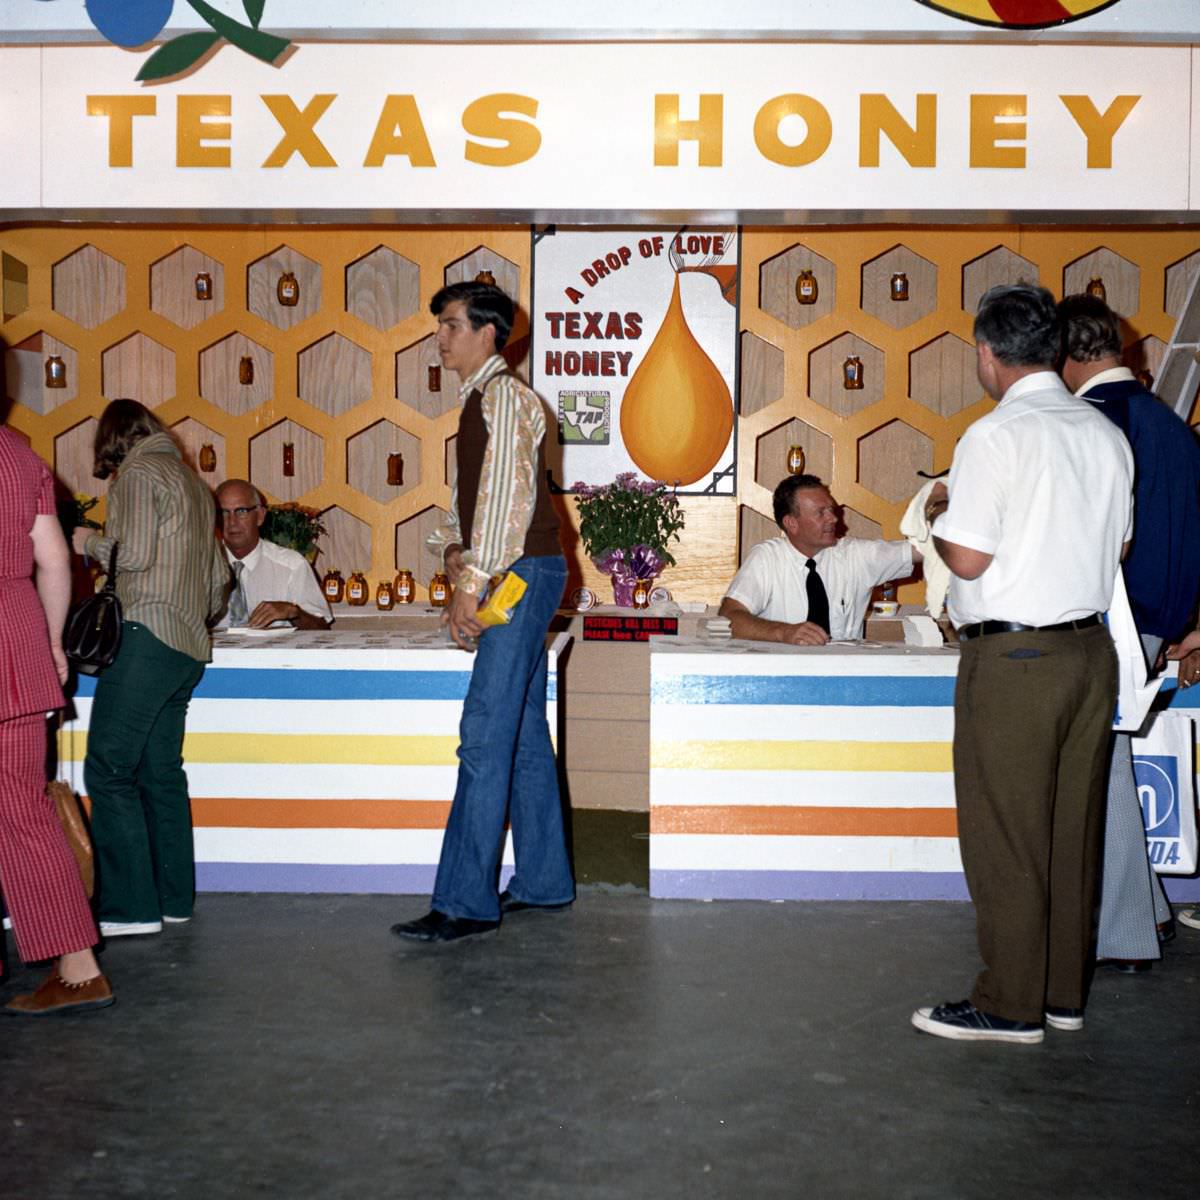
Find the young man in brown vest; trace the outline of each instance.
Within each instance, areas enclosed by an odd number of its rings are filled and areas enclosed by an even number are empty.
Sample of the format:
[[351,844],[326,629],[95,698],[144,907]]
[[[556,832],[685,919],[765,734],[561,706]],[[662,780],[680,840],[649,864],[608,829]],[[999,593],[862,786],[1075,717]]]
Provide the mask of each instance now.
[[[455,642],[468,651],[478,645],[461,721],[457,788],[445,832],[430,912],[420,919],[391,926],[397,936],[425,942],[447,942],[497,929],[502,912],[564,909],[574,901],[574,885],[567,849],[555,759],[546,717],[546,634],[568,579],[544,467],[545,409],[536,394],[510,372],[499,354],[510,333],[514,312],[512,300],[493,284],[464,282],[445,286],[434,295],[430,309],[438,318],[438,347],[443,366],[459,375],[462,410],[456,447],[458,473],[449,522],[430,536],[429,545],[440,550],[455,590],[444,619]],[[506,570],[518,574],[528,585],[508,624],[484,628],[475,617],[489,578]],[[497,894],[506,818],[512,827],[517,867],[506,892]]]

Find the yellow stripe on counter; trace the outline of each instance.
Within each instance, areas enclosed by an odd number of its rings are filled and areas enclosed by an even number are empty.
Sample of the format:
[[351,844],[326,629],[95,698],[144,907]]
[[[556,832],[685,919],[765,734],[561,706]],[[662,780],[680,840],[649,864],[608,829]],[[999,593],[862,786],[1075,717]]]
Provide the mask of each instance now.
[[249,734],[214,733],[195,733],[184,736],[184,760],[197,762],[364,764],[375,765],[453,765],[456,761],[457,737],[425,735]]
[[[231,733],[188,733],[183,741],[185,762],[268,764],[273,763],[408,766],[452,766],[456,764],[457,737],[428,735],[248,734]],[[71,761],[70,750],[82,757],[85,749],[83,738],[75,747],[63,746],[65,761]]]
[[950,742],[871,742],[815,741],[715,740],[711,741],[655,741],[651,746],[651,768],[673,768],[726,770],[884,772],[952,772],[952,746]]

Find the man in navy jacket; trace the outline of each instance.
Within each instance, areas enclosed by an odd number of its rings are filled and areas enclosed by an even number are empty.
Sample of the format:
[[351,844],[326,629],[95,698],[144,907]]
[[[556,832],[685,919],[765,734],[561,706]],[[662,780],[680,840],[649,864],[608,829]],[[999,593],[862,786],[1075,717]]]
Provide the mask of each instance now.
[[[1066,355],[1061,373],[1066,385],[1108,417],[1126,434],[1133,452],[1136,470],[1133,543],[1122,568],[1133,615],[1151,667],[1163,645],[1177,641],[1191,625],[1200,586],[1200,445],[1193,430],[1166,405],[1143,387],[1123,364],[1120,319],[1098,298],[1077,294],[1064,299],[1059,306],[1064,328]],[[1170,928],[1171,910],[1148,862],[1139,802],[1133,778],[1129,735],[1115,735],[1109,782],[1097,961],[1126,972],[1149,970],[1151,961],[1160,957],[1159,928]]]

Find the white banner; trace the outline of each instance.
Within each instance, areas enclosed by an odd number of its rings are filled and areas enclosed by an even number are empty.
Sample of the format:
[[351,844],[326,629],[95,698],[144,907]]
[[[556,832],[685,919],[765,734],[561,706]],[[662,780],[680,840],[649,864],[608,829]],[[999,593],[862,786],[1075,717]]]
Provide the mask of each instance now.
[[27,209],[34,194],[45,209],[492,211],[534,220],[580,213],[706,213],[714,220],[821,211],[1186,211],[1196,135],[1190,133],[1191,54],[1189,47],[740,44],[304,45],[277,69],[226,47],[195,73],[163,85],[134,84],[140,57],[109,47],[11,47],[0,51],[0,145],[22,147],[0,178],[0,209]]

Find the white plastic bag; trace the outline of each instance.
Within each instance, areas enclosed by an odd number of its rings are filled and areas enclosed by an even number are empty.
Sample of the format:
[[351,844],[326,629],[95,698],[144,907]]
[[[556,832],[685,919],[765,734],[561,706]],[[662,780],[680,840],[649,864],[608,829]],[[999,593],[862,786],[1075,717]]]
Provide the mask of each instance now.
[[1134,775],[1142,810],[1150,861],[1155,871],[1161,874],[1193,874],[1197,864],[1197,837],[1194,752],[1195,736],[1192,718],[1180,712],[1162,711],[1156,714],[1145,736],[1131,738]]
[[1118,662],[1118,689],[1117,706],[1112,728],[1119,732],[1136,734],[1141,727],[1160,688],[1160,679],[1149,680],[1145,656],[1129,603],[1122,572],[1118,569],[1111,606],[1106,616],[1106,623],[1116,651]]

